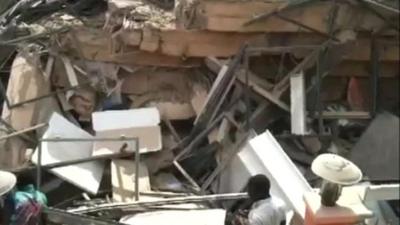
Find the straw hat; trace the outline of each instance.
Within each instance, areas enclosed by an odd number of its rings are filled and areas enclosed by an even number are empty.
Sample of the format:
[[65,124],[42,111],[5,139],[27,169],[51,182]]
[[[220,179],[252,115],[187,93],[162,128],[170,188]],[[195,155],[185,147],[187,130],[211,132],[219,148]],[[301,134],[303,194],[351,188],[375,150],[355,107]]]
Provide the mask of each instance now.
[[0,197],[8,192],[15,186],[16,182],[16,176],[13,174],[9,172],[3,171],[0,170]]
[[351,185],[360,182],[362,178],[362,173],[360,169],[356,165],[350,161],[338,155],[332,154],[320,154],[313,162],[311,168],[314,173],[324,179],[333,183],[344,185]]

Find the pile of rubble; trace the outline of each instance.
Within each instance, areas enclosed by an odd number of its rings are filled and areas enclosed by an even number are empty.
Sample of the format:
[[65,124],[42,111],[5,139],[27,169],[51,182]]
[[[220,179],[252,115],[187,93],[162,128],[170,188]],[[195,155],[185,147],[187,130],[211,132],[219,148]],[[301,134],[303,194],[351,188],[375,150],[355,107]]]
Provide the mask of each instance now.
[[28,0],[22,1],[8,0],[0,3],[0,88],[3,98],[0,138],[0,168],[36,178],[36,184],[49,198],[47,219],[57,224],[162,224],[167,220],[174,220],[173,224],[224,224],[228,214],[235,213],[239,201],[248,198],[243,192],[248,178],[259,173],[267,174],[272,179],[273,189],[300,218],[304,218],[303,193],[319,186],[321,180],[311,172],[310,165],[317,155],[328,152],[345,156],[359,165],[368,181],[398,181],[399,98],[399,7],[397,1],[377,2],[370,0],[346,1],[258,1],[191,0],[171,1],[118,0],[98,1],[89,0],[51,1]]

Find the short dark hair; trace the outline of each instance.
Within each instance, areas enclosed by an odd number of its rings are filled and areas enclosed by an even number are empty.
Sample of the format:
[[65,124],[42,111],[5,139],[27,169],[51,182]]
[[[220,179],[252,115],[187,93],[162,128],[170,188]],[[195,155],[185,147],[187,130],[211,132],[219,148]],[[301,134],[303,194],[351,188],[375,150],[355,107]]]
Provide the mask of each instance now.
[[270,181],[266,176],[262,174],[259,174],[254,176],[249,179],[247,188],[248,190],[248,194],[250,198],[253,202],[256,201],[268,198],[270,197]]

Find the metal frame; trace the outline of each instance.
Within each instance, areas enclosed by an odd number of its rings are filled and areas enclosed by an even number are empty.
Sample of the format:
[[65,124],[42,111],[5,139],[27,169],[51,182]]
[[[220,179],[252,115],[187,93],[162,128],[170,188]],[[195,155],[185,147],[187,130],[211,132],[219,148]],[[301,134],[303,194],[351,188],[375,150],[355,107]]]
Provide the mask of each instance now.
[[373,34],[371,42],[371,72],[370,76],[371,86],[371,90],[372,104],[370,110],[370,114],[373,118],[376,114],[379,107],[379,81],[380,65],[379,61],[380,59],[379,44],[376,38]]
[[[135,170],[136,168],[135,175],[135,198],[138,202],[140,197],[139,188],[139,170],[140,156],[139,139],[136,137],[125,137],[123,136],[119,138],[45,138],[39,140],[38,151],[38,156],[36,168],[36,179],[37,177],[36,184],[37,190],[41,191],[40,190],[42,174],[42,168],[46,168],[46,165],[42,166],[42,143],[45,142],[93,142],[97,141],[100,142],[111,141],[118,142],[135,141]],[[105,159],[107,155],[102,156],[92,157],[89,158],[73,160],[66,162],[62,162],[48,165],[50,168],[54,168],[59,167],[71,165],[79,163],[87,162],[96,160]],[[108,156],[116,157],[118,154],[109,154]],[[118,153],[125,156],[129,154],[125,153]]]
[[230,118],[228,113],[224,113],[220,115],[215,119],[215,120],[210,123],[208,127],[201,132],[195,139],[174,158],[173,163],[174,165],[178,170],[185,178],[194,188],[197,192],[201,190],[201,188],[196,182],[183,168],[179,163],[178,161],[182,159],[184,155],[188,153],[194,149],[207,135],[211,133],[216,126],[224,119],[224,118],[231,122],[231,118]]
[[[276,104],[282,94],[289,87],[290,76],[303,70],[304,67],[311,63],[313,63],[317,60],[320,53],[323,50],[329,45],[330,41],[328,41],[318,46],[314,45],[296,46],[288,47],[284,46],[280,46],[267,48],[247,47],[247,43],[239,52],[239,56],[242,60],[241,61],[245,68],[245,77],[244,84],[246,87],[244,91],[247,109],[249,109],[249,93],[252,89],[249,84],[249,57],[261,54],[267,52],[284,51],[289,52],[296,49],[309,49],[313,50],[310,54],[285,76],[278,84],[273,92],[268,94],[272,97],[276,98],[278,100],[272,102]],[[186,138],[179,143],[177,147],[182,146],[182,142],[189,142],[189,144],[174,158],[173,163],[178,170],[193,187],[196,192],[204,192],[206,188],[210,185],[210,181],[214,179],[223,168],[224,166],[219,167],[207,178],[207,182],[200,187],[196,182],[183,168],[179,163],[183,156],[189,152],[199,144],[224,118],[231,122],[232,122],[229,114],[225,112],[214,119],[208,122],[208,126],[204,129],[191,140]],[[250,113],[248,110],[246,114],[247,116],[245,126],[239,128],[249,128],[250,118]],[[220,107],[225,98],[223,98],[217,103]],[[232,64],[234,65],[238,62],[238,56],[236,56],[236,62]],[[239,79],[234,75],[233,76],[233,80]]]
[[[8,123],[2,118],[0,118],[0,123],[4,125],[8,130],[12,132],[13,133],[9,134],[0,137],[0,140],[5,140],[12,137],[17,136],[19,136],[24,139],[35,144],[37,144],[37,140],[32,138],[28,135],[26,133],[34,130],[42,128],[42,127],[37,125],[33,127],[28,128],[21,131],[18,131],[15,129]],[[45,124],[46,126],[48,125],[46,124]],[[34,128],[36,129],[33,129]]]
[[[281,49],[286,49],[287,51],[299,48],[302,49],[312,49],[313,51],[307,56],[298,64],[286,75],[275,85],[272,95],[279,99],[282,94],[289,88],[291,76],[300,72],[309,64],[312,63],[312,64],[316,63],[317,71],[317,85],[318,93],[317,98],[319,103],[319,96],[320,90],[319,92],[321,81],[321,73],[320,68],[321,60],[321,56],[330,44],[331,44],[331,40],[328,40],[321,45],[317,46],[298,46],[282,47],[260,48],[249,48],[249,51],[246,51],[245,56],[250,55],[255,55],[255,53],[260,54],[275,51],[276,48]],[[326,135],[324,131],[323,132],[323,127],[322,116],[319,116],[318,118],[320,126],[320,129],[319,135]],[[321,108],[318,112],[322,111],[322,106],[317,103],[317,108]],[[246,68],[247,72],[249,69],[247,66]],[[306,134],[301,136],[308,136]],[[293,135],[294,137],[299,135]],[[322,130],[321,128],[322,123]]]

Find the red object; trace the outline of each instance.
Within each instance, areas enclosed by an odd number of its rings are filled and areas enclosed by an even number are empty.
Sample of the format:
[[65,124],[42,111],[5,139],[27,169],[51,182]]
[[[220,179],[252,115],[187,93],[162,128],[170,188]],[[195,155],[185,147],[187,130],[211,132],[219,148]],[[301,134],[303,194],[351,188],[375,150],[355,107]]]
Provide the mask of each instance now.
[[357,111],[368,111],[370,104],[370,92],[369,83],[368,79],[361,79],[353,77],[352,77],[349,82],[348,86],[347,95],[347,100],[352,110]]
[[307,204],[306,209],[305,221],[304,225],[351,225],[358,224],[357,217],[358,216],[354,216],[354,222],[350,222],[351,220],[351,218],[349,222],[340,221],[342,222],[335,221],[335,218],[319,219],[318,214],[318,210],[316,214],[315,215]]

